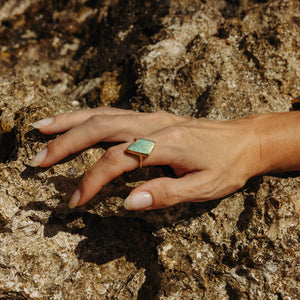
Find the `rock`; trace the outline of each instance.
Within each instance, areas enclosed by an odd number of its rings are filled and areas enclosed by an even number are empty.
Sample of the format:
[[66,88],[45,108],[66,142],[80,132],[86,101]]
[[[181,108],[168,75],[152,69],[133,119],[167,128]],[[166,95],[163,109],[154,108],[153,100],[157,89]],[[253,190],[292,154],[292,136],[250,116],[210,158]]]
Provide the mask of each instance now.
[[[138,67],[139,75],[137,80],[139,87],[136,107],[149,111],[164,109],[179,114],[188,114],[192,116],[204,116],[214,119],[230,119],[256,113],[261,113],[275,111],[288,111],[291,105],[292,98],[299,95],[299,67],[298,63],[299,27],[299,3],[286,1],[276,2],[262,5],[245,12],[243,19],[225,19],[217,7],[203,4],[196,10],[179,17],[170,14],[165,17],[164,23],[168,25],[164,29],[165,36],[155,43],[145,47]],[[142,101],[140,105],[138,98]]]
[[67,204],[85,170],[101,157],[110,144],[103,143],[69,157],[49,168],[30,168],[28,161],[56,136],[44,136],[31,126],[33,122],[52,115],[77,109],[106,105],[145,111],[167,110],[179,114],[225,120],[242,117],[250,114],[286,111],[292,108],[292,100],[300,96],[299,30],[300,10],[298,0],[252,1],[138,1],[134,0],[84,1],[17,1],[9,0],[0,5],[0,231],[1,238],[0,257],[0,297],[4,299],[246,299],[299,299],[300,173],[295,173],[253,178],[238,192],[222,199],[204,203],[183,204],[157,211],[131,212],[124,210],[123,203],[129,192],[144,181],[160,176],[174,176],[169,168],[149,167],[124,174],[110,183],[88,204],[72,211]]

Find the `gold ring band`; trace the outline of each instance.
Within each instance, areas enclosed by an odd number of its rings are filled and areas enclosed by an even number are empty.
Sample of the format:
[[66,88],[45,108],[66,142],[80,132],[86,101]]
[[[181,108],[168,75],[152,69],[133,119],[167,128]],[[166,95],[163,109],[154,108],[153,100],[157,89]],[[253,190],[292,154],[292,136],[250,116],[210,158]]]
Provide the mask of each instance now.
[[125,152],[127,152],[134,155],[139,157],[139,164],[140,170],[142,167],[144,158],[148,157],[151,153],[156,143],[153,141],[142,138],[135,138],[133,143],[129,145]]

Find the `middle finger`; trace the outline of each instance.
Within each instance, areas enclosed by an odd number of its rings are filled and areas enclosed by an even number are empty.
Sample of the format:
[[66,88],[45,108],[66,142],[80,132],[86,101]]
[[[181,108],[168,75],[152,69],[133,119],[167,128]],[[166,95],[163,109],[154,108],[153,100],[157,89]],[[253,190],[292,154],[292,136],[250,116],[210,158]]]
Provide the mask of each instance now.
[[51,142],[47,147],[47,155],[43,162],[38,165],[42,167],[47,167],[61,160],[70,154],[80,151],[101,141],[108,142],[124,142],[134,140],[132,138],[144,136],[163,128],[184,120],[180,117],[169,114],[154,113],[152,114],[135,115],[131,114],[127,115],[95,115],[79,125],[71,129],[67,132]]

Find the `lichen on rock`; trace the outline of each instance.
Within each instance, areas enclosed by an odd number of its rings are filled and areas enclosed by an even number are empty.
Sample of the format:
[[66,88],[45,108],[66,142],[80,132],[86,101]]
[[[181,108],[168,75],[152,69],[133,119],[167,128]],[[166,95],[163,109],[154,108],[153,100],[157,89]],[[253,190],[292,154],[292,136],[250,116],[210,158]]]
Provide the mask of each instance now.
[[160,176],[174,176],[169,168],[149,167],[124,174],[107,185],[85,206],[71,210],[67,207],[67,203],[85,171],[104,154],[110,144],[102,143],[69,157],[49,168],[33,168],[28,165],[29,160],[57,136],[44,136],[31,126],[32,122],[63,112],[106,105],[149,112],[163,109],[178,114],[224,120],[242,117],[250,114],[287,111],[292,107],[292,100],[300,95],[300,66],[299,57],[300,37],[300,5],[298,0],[252,1],[178,1],[114,1],[22,1],[8,0],[0,4],[0,231],[1,238],[0,257],[0,298],[12,299],[297,299],[300,295],[299,275],[300,227],[299,223],[300,183],[299,172],[253,178],[241,190],[225,198],[205,203],[186,203],[158,211],[130,212],[123,208],[124,199],[132,189],[146,180]]

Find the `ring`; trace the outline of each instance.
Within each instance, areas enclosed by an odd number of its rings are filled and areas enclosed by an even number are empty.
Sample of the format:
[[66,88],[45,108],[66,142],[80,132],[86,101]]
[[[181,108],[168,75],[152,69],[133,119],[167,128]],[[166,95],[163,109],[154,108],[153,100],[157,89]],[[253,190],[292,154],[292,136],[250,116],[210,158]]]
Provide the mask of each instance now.
[[129,145],[125,152],[135,155],[139,157],[140,165],[139,164],[140,168],[141,169],[143,165],[143,160],[144,158],[149,156],[153,149],[156,143],[153,141],[141,138],[135,138],[133,143]]

